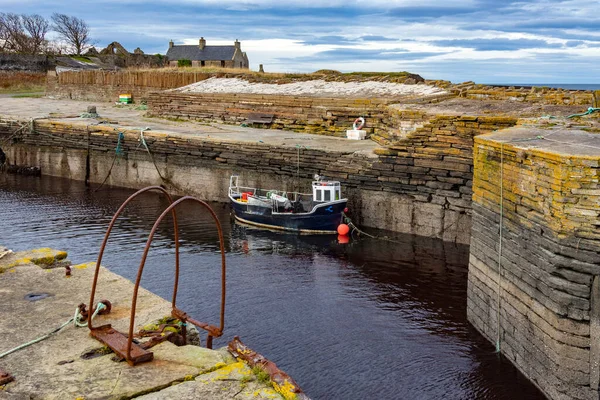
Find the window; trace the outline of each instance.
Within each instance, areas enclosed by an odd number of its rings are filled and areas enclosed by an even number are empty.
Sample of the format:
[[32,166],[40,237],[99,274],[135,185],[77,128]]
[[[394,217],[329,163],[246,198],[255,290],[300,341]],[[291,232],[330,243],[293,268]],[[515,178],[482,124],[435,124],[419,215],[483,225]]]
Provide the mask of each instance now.
[[201,67],[205,67],[205,62],[203,59],[201,62]]
[[322,201],[322,191],[320,190],[316,190],[316,201]]
[[221,67],[225,67],[225,61],[223,60],[221,60]]
[[324,191],[324,201],[331,201],[331,192],[329,190],[325,190],[327,191]]

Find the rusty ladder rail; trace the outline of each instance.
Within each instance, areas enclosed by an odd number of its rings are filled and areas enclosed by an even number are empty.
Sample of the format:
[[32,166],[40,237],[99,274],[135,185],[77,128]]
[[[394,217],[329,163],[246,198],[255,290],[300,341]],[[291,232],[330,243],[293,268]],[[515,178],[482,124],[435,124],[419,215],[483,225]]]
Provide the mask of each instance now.
[[[137,301],[138,290],[148,253],[156,231],[159,225],[169,212],[173,210],[180,204],[187,201],[195,202],[201,205],[208,210],[214,221],[218,232],[221,257],[221,289],[220,322],[219,327],[198,321],[189,317],[186,313],[176,307],[176,290],[174,290],[174,296],[172,302],[172,316],[179,319],[184,325],[188,322],[208,332],[207,344],[207,348],[212,348],[212,341],[213,337],[220,337],[224,329],[224,320],[226,289],[226,265],[224,244],[224,240],[221,225],[216,215],[212,209],[207,203],[192,196],[184,196],[168,206],[157,219],[151,231],[147,242],[144,251],[136,279],[132,302],[130,323],[128,337],[126,358],[130,364],[131,354],[133,343],[133,334]],[[185,327],[183,331],[185,335]]]
[[[175,274],[172,303],[172,316],[179,319],[183,324],[182,330],[184,344],[186,340],[186,331],[185,324],[189,322],[208,332],[207,347],[212,349],[212,338],[221,336],[224,328],[225,293],[226,285],[226,269],[224,243],[222,228],[215,213],[209,205],[203,201],[190,196],[186,196],[174,202],[166,190],[159,186],[152,186],[140,190],[128,198],[120,207],[111,220],[100,249],[93,281],[89,304],[93,304],[98,280],[99,270],[106,245],[114,224],[127,205],[136,197],[142,193],[152,190],[158,190],[164,193],[168,197],[170,204],[156,220],[148,238],[138,271],[132,299],[131,315],[128,336],[115,330],[110,324],[94,327],[91,320],[91,312],[88,316],[88,326],[90,330],[90,335],[108,346],[131,366],[153,360],[153,353],[133,342],[135,321],[135,316],[139,286],[148,253],[156,231],[159,225],[168,213],[172,213],[175,235]],[[176,307],[176,303],[180,270],[178,221],[175,208],[184,201],[194,201],[207,209],[213,218],[217,227],[219,238],[221,254],[221,292],[220,323],[219,327],[198,321],[189,317],[186,313]]]
[[[99,251],[90,297],[90,307],[94,304],[94,300],[98,281],[99,271],[106,246],[111,233],[116,221],[129,203],[143,193],[154,190],[160,191],[166,195],[170,204],[173,204],[173,200],[170,194],[163,188],[159,186],[151,186],[142,189],[136,192],[124,201],[114,215],[109,224]],[[97,327],[93,326],[92,318],[92,313],[88,313],[88,326],[90,330],[90,335],[105,344],[118,354],[123,357],[126,346],[126,337],[122,334],[114,329],[108,324]],[[178,223],[175,210],[172,211],[173,218],[175,241],[175,267],[176,271],[175,275],[174,296],[175,298],[178,285],[179,269],[179,242]],[[153,354],[137,345],[134,351],[135,355],[135,363],[153,360]]]

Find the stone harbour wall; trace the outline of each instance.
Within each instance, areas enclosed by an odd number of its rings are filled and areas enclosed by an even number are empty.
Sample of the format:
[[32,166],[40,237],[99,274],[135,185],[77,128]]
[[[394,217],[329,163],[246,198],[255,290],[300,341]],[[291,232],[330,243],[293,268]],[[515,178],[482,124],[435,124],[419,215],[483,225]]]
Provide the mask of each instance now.
[[366,125],[363,129],[370,133],[387,129],[385,122],[388,117],[387,105],[392,100],[373,99],[324,98],[316,97],[226,93],[228,94],[160,92],[150,93],[148,100],[149,113],[155,116],[187,120],[210,121],[239,124],[245,122],[250,114],[258,113],[274,115],[274,123],[263,127],[283,129],[299,132],[345,137],[347,129],[351,129],[356,118],[362,115],[366,120]]
[[[486,338],[500,346],[501,352],[551,399],[597,399],[600,376],[600,236],[597,229],[600,224],[600,155],[570,155],[559,149],[552,151],[536,149],[544,140],[504,139],[514,128],[502,135],[495,134],[475,137],[474,162],[472,234],[470,252],[467,311],[469,320]],[[590,143],[594,136],[580,131],[578,141]],[[537,131],[527,134],[531,139],[549,133]]]

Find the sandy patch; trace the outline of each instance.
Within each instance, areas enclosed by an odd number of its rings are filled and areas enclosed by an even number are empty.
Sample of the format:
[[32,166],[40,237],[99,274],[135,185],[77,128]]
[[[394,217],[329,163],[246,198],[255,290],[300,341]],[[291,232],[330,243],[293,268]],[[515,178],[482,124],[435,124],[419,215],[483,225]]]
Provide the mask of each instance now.
[[412,85],[384,82],[371,81],[359,82],[329,82],[322,80],[317,80],[279,84],[252,83],[238,78],[211,78],[174,90],[185,93],[238,93],[310,96],[327,97],[335,97],[344,96],[355,97],[420,95],[424,96],[447,93],[442,89],[427,85]]

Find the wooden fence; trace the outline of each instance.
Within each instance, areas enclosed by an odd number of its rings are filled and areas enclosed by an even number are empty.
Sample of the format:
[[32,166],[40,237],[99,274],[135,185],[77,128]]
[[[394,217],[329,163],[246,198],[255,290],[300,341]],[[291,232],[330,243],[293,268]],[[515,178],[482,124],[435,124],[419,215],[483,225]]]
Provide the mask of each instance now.
[[116,71],[90,70],[88,71],[66,71],[58,74],[58,81],[59,85],[97,85],[109,87],[129,86],[168,89],[180,87],[210,78],[210,74],[196,72],[162,71]]

